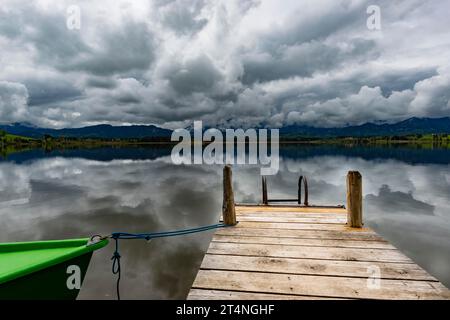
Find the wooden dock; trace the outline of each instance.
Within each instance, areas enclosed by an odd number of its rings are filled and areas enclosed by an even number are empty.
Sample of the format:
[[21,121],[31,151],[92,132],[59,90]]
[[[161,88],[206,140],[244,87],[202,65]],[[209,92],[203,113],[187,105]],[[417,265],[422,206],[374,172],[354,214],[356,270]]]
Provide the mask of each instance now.
[[355,184],[349,174],[347,208],[263,205],[230,206],[230,192],[232,196],[230,168],[229,177],[224,179],[224,221],[233,221],[233,213],[238,223],[231,227],[220,229],[215,233],[188,296],[188,299],[386,299],[450,299],[450,291],[437,280],[368,227],[354,227],[362,222],[362,208],[358,202],[361,197],[361,186],[360,175]]

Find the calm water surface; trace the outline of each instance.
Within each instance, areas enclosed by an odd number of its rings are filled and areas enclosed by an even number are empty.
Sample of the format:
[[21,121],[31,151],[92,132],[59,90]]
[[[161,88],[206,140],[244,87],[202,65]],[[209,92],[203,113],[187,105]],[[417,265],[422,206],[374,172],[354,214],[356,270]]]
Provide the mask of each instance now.
[[[0,160],[0,242],[87,237],[97,233],[108,234],[115,231],[137,232],[170,230],[216,223],[220,217],[222,189],[222,167],[201,165],[175,166],[170,161],[170,147],[151,148],[103,148],[99,149],[45,152],[40,150],[17,153]],[[365,223],[376,230],[443,283],[450,287],[450,150],[410,148],[406,147],[384,148],[291,145],[280,149],[280,170],[277,176],[268,177],[270,197],[295,196],[298,174],[307,175],[310,188],[310,203],[315,204],[345,204],[345,177],[348,170],[358,170],[363,174]],[[177,238],[155,239],[149,243],[139,240],[121,241],[122,269],[121,295],[125,299],[185,299],[212,236],[210,232]],[[94,255],[78,299],[115,299],[115,277],[111,273],[110,258],[114,249],[111,244]],[[235,166],[233,170],[236,202],[260,202],[260,183],[259,168],[252,166]]]

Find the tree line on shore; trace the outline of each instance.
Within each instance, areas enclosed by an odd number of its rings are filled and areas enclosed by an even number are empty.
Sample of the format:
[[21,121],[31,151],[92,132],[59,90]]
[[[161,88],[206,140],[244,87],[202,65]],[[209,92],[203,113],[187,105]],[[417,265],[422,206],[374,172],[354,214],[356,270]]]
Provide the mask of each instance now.
[[[116,146],[138,144],[171,143],[170,137],[128,138],[127,139],[119,138],[108,139],[92,137],[54,137],[46,134],[40,138],[32,138],[10,134],[0,128],[0,150],[11,150],[19,150],[35,148],[43,148],[47,150],[66,148],[97,147],[102,146]],[[363,137],[318,137],[291,135],[284,135],[280,136],[280,142],[305,143],[326,143],[357,144],[382,144],[386,145],[403,143],[410,144],[419,144],[434,147],[445,147],[450,148],[450,134],[424,134],[402,135]]]

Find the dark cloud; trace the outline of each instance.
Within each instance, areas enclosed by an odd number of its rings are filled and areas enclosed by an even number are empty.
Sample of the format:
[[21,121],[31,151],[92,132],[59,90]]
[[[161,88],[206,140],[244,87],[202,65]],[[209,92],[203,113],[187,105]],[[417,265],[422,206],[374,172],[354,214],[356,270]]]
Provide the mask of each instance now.
[[80,55],[69,64],[63,64],[59,65],[60,70],[81,71],[85,71],[91,74],[98,75],[111,75],[115,74],[128,75],[134,72],[143,72],[149,68],[154,58],[154,42],[152,34],[145,23],[128,22],[114,30],[106,32],[98,41],[95,48],[90,48],[88,54],[84,55]]
[[333,69],[339,66],[346,61],[364,61],[373,49],[376,49],[374,40],[352,39],[349,44],[349,48],[341,48],[329,45],[316,41],[308,42],[289,47],[284,46],[278,49],[276,54],[272,55],[267,54],[257,55],[251,55],[247,57],[244,62],[244,70],[243,81],[246,85],[255,82],[264,82],[283,79],[296,76],[303,77],[311,77],[314,73]]
[[416,83],[434,76],[438,75],[436,68],[431,67],[418,67],[413,69],[387,70],[382,73],[369,74],[363,75],[356,84],[360,87],[365,84],[373,87],[379,85],[385,97],[387,97],[395,91],[413,90]]
[[414,116],[426,117],[448,116],[450,112],[450,66],[447,59],[450,48],[447,18],[448,4],[429,1],[376,1],[381,8],[382,30],[370,32],[366,25],[368,0],[350,1],[323,0],[315,2],[294,1],[281,4],[275,0],[255,1],[154,0],[147,2],[81,2],[81,30],[71,30],[66,27],[67,8],[73,2],[62,0],[53,6],[45,7],[39,1],[5,0],[0,9],[0,113],[2,122],[25,121],[51,127],[82,126],[93,122],[122,123],[155,123],[172,127],[186,126],[194,120],[202,120],[209,126],[219,125],[249,127],[262,125],[277,126],[294,123],[318,126],[339,126],[375,121],[398,121]]
[[323,5],[319,10],[314,10],[318,8],[308,7],[307,3],[298,2],[298,5],[293,7],[292,12],[283,22],[277,25],[262,38],[261,46],[267,50],[273,52],[284,46],[294,46],[298,44],[310,42],[316,40],[322,41],[331,36],[352,26],[357,29],[364,29],[366,25],[366,16],[364,14],[368,5],[368,1],[338,1],[333,3],[324,0],[322,4],[316,3],[317,6]]
[[117,99],[118,102],[124,104],[133,104],[141,102],[141,100],[137,97],[131,94],[126,94],[119,96]]
[[27,107],[28,93],[27,88],[23,84],[12,82],[4,81],[0,81],[0,122],[6,123],[9,122],[23,121],[27,119],[28,113],[28,105]]
[[117,86],[117,82],[113,79],[105,77],[90,77],[86,82],[86,86],[89,87],[107,89],[113,89]]
[[206,55],[202,55],[182,63],[177,63],[169,66],[165,73],[165,75],[169,81],[172,87],[176,92],[184,95],[196,92],[208,92],[215,84],[215,83],[221,79],[221,75],[218,69],[214,65],[212,61]]
[[13,9],[14,14],[10,19],[15,20],[14,16],[20,17],[15,23],[19,24],[23,31],[18,35],[17,40],[23,43],[25,47],[32,45],[35,52],[34,59],[36,60],[36,64],[49,65],[57,67],[66,66],[79,56],[92,53],[90,46],[84,41],[80,32],[69,30],[66,26],[66,17],[64,11],[55,10],[54,12],[44,11],[31,3],[27,4],[22,4]]
[[176,0],[170,1],[156,1],[155,7],[159,12],[162,24],[178,34],[183,35],[194,33],[202,29],[207,23],[207,19],[200,17],[201,10],[205,4],[204,0],[185,1],[185,0],[178,1]]
[[[37,63],[53,66],[62,71],[85,72],[96,75],[126,74],[135,71],[143,71],[149,67],[154,58],[154,42],[153,35],[145,23],[126,19],[120,24],[116,26],[103,25],[99,23],[82,26],[95,32],[98,27],[101,31],[91,39],[85,39],[83,29],[77,30],[71,30],[66,27],[66,10],[45,11],[33,5],[23,3],[15,8],[11,8],[11,12],[2,12],[2,16],[6,17],[5,22],[0,27],[0,34],[15,38],[26,46],[32,44],[36,53],[35,59]],[[11,33],[11,25],[15,26],[13,30],[22,30],[22,32]]]
[[28,79],[23,82],[27,88],[29,96],[28,102],[29,106],[36,106],[46,104],[50,104],[59,102],[63,102],[67,100],[74,100],[82,96],[82,91],[77,88],[71,83],[66,80],[62,79]]

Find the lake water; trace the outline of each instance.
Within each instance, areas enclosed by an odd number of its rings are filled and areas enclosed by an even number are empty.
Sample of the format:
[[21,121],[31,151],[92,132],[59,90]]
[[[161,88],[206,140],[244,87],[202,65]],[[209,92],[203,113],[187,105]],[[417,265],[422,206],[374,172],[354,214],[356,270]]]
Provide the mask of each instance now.
[[[115,231],[137,232],[170,230],[218,223],[221,211],[222,183],[222,167],[203,165],[176,166],[171,163],[170,148],[162,146],[150,148],[106,148],[47,152],[35,150],[13,154],[4,159],[0,158],[0,242],[88,237],[94,234],[108,234]],[[280,149],[280,172],[268,178],[269,197],[296,196],[297,176],[304,175],[308,177],[311,204],[335,205],[345,203],[345,178],[348,170],[358,170],[363,174],[364,221],[446,285],[450,287],[450,150],[403,147],[358,147],[288,145]],[[208,233],[154,240],[149,243],[139,240],[121,240],[122,268],[121,297],[127,299],[185,299],[213,233]],[[94,254],[78,299],[115,299],[115,277],[111,272],[111,257],[114,248],[112,244]],[[259,168],[254,166],[233,166],[235,200],[239,202],[259,202],[261,197]]]

